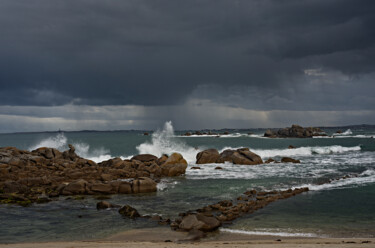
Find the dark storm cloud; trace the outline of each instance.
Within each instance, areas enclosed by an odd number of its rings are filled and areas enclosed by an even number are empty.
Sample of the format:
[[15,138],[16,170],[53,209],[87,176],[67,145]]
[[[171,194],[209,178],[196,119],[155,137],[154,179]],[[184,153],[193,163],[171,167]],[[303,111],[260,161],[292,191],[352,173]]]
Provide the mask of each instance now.
[[[325,106],[331,109],[373,108],[375,100],[368,92],[374,88],[373,84],[375,67],[375,2],[371,0],[306,1],[302,0],[281,1],[262,0],[242,1],[151,1],[69,0],[65,1],[37,0],[2,0],[0,4],[0,105],[58,105],[71,104],[102,105],[160,105],[181,104],[193,95],[248,108],[261,109],[284,109],[307,108],[311,110],[321,109]],[[353,100],[350,104],[340,99],[354,93],[367,101]],[[308,70],[321,70],[321,75],[310,75]]]

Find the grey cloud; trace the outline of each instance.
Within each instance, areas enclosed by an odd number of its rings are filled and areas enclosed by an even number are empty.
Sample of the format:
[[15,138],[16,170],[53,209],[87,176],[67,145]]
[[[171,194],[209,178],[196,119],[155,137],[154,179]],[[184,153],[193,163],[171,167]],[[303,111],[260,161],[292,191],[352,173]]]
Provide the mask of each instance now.
[[[215,102],[224,102],[228,105],[260,110],[283,109],[299,110],[305,108],[312,110],[373,109],[374,98],[368,94],[373,88],[375,64],[375,2],[371,0],[357,1],[353,0],[317,1],[298,0],[286,1],[267,0],[241,1],[120,1],[82,0],[54,1],[46,0],[24,1],[2,0],[0,4],[0,86],[0,105],[38,106],[63,105],[137,105],[160,106],[181,104],[198,95]],[[331,73],[331,84],[323,84],[326,79],[306,77],[304,70],[318,68]],[[347,97],[352,94],[356,94],[348,103],[339,97]],[[352,78],[342,83],[342,75]],[[364,89],[355,89],[357,84]]]

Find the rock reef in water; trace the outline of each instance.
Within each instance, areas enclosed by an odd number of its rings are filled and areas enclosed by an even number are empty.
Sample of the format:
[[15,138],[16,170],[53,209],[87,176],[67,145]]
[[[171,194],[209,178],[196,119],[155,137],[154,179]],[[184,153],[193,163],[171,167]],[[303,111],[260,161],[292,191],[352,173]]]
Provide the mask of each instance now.
[[323,131],[319,128],[315,127],[310,127],[304,128],[298,125],[293,125],[290,127],[275,130],[269,129],[265,132],[264,137],[275,138],[310,138],[316,136],[326,136]]
[[196,157],[196,164],[219,163],[230,162],[234,164],[251,165],[255,165],[264,163],[260,156],[250,151],[249,148],[243,148],[235,150],[228,149],[219,154],[219,152],[215,149],[209,149],[198,153]]
[[157,191],[157,180],[161,177],[179,176],[185,173],[187,165],[186,161],[180,154],[175,153],[170,156],[164,155],[161,158],[148,154],[134,156],[131,160],[123,160],[120,158],[115,158],[99,163],[79,157],[75,152],[75,148],[69,144],[69,150],[61,152],[56,149],[43,147],[30,152],[11,147],[0,148],[0,203],[16,203],[22,205],[28,205],[34,202],[45,202],[51,200],[48,198],[63,195],[81,195],[86,194],[90,195],[101,194],[122,194],[145,193]]

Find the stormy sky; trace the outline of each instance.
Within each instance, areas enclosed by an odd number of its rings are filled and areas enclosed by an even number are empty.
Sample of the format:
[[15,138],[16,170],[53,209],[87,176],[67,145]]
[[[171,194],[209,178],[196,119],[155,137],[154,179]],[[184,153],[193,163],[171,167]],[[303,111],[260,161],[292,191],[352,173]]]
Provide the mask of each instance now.
[[126,129],[156,129],[166,121],[172,120],[176,129],[282,127],[297,123],[303,125],[321,125],[375,124],[375,0],[225,0],[183,0],[126,0],[122,1],[108,0],[1,0],[0,5],[0,132],[92,129],[103,130]]

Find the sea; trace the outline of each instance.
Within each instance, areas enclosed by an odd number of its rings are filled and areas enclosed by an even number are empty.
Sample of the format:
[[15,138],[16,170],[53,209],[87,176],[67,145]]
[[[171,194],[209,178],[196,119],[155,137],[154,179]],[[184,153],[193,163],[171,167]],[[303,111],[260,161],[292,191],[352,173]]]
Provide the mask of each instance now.
[[[310,191],[291,198],[277,201],[256,212],[240,217],[219,231],[255,235],[271,235],[283,237],[344,237],[375,238],[375,138],[375,128],[370,126],[358,126],[344,129],[341,134],[336,134],[337,128],[322,128],[329,136],[303,139],[291,138],[263,138],[265,129],[231,130],[229,135],[216,136],[202,135],[180,136],[187,131],[175,131],[171,122],[166,122],[164,126],[148,135],[144,135],[144,131],[101,131],[22,133],[0,134],[0,147],[11,146],[30,151],[39,147],[53,147],[62,151],[68,149],[68,144],[73,144],[79,156],[99,162],[116,157],[127,159],[134,155],[147,153],[159,156],[179,151],[188,162],[187,175],[170,178],[162,178],[155,193],[129,195],[112,195],[109,202],[122,205],[128,204],[134,207],[143,215],[161,215],[165,218],[176,218],[178,213],[196,209],[223,200],[235,199],[247,190],[282,190],[301,187],[309,187]],[[97,199],[93,196],[85,196],[84,199],[73,199],[69,197],[61,197],[56,201],[24,207],[12,205],[0,205],[0,243],[47,241],[64,241],[101,239],[127,230],[145,228],[158,228],[158,223],[142,218],[133,220],[121,217],[115,208],[102,211],[96,209]],[[221,150],[247,147],[265,160],[272,158],[278,160],[282,157],[286,156],[301,160],[301,164],[283,163],[275,163],[256,165],[212,164],[200,165],[200,170],[191,169],[195,164],[197,153],[208,148],[215,148]],[[288,150],[289,144],[297,148]],[[218,166],[222,166],[223,170],[214,170]],[[332,183],[323,183],[332,179]]]

